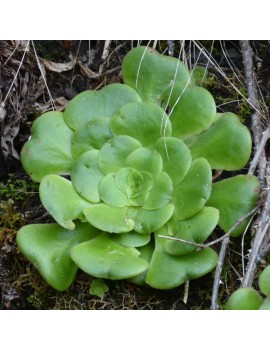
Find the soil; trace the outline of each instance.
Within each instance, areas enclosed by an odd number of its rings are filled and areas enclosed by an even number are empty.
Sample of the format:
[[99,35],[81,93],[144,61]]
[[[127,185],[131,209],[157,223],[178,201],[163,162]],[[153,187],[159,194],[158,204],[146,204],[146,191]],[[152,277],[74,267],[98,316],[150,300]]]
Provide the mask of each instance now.
[[[36,41],[27,48],[27,41],[0,41],[0,103],[6,102],[0,106],[0,135],[1,139],[0,160],[0,309],[171,309],[210,309],[213,278],[213,272],[199,279],[190,282],[187,304],[183,302],[185,291],[184,286],[168,291],[160,291],[147,287],[135,286],[125,281],[106,281],[109,289],[102,298],[90,294],[89,290],[92,278],[79,270],[74,284],[64,293],[57,292],[46,284],[35,268],[19,251],[15,241],[17,230],[23,225],[33,223],[48,223],[53,221],[42,206],[38,194],[38,184],[34,183],[22,168],[19,156],[23,145],[29,137],[33,121],[42,113],[51,109],[51,97],[59,110],[63,110],[69,100],[79,93],[88,89],[97,90],[113,82],[121,82],[121,64],[124,56],[132,47],[137,45],[137,41],[111,41],[107,58],[103,60],[104,41]],[[250,106],[210,64],[208,71],[208,75],[203,84],[215,97],[220,112],[230,111],[238,114],[244,123],[249,127]],[[238,42],[215,42],[206,41],[202,44],[210,51],[231,82],[235,84],[246,97],[246,89],[241,85],[232,71],[232,66],[242,82],[244,82],[243,62]],[[220,305],[225,302],[229,294],[238,287],[241,268],[241,238],[237,238],[231,245],[222,276],[223,283],[220,292]],[[251,42],[255,53],[256,71],[260,89],[265,101],[265,105],[269,107],[270,93],[270,66],[269,43],[264,41]],[[68,65],[73,61],[77,63],[70,69],[63,72],[56,64],[56,71],[52,71],[51,62]],[[194,48],[191,63],[196,62],[203,67],[207,63]],[[166,41],[157,41],[157,49],[161,52],[166,51],[171,44]],[[174,56],[178,56],[180,44],[174,41]],[[190,51],[190,42],[186,42],[186,53]],[[217,231],[212,235],[212,240],[221,234]],[[214,248],[218,252],[221,245],[217,244]],[[227,176],[225,171],[220,177]],[[246,235],[246,240],[250,240],[250,236]],[[38,63],[36,55],[41,59]]]

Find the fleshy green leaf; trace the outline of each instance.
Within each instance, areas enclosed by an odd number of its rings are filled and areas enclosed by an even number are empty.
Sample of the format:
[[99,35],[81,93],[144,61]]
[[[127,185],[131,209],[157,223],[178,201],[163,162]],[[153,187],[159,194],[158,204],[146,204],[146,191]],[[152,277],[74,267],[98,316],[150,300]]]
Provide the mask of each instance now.
[[262,293],[266,295],[266,296],[270,295],[270,265],[266,267],[260,275],[259,280],[259,287]]
[[18,232],[17,237],[17,242],[19,247],[22,252],[36,267],[47,283],[57,290],[62,291],[66,290],[72,283],[75,277],[77,271],[77,267],[70,257],[70,249],[81,242],[91,239],[100,234],[99,231],[88,224],[77,223],[76,228],[72,231],[67,230],[56,224],[33,224],[22,227]]
[[111,120],[110,126],[111,130],[114,135],[127,135],[136,139],[145,147],[152,147],[156,144],[157,139],[164,135],[164,137],[171,135],[171,124],[167,115],[162,108],[151,103],[134,103],[123,106],[115,116]]
[[[215,102],[211,94],[206,89],[197,86],[185,87],[181,84],[174,85],[171,95],[169,105],[171,107],[170,118],[172,125],[172,136],[178,138],[184,139],[192,135],[200,133],[210,127],[214,120],[216,115],[216,107]],[[163,96],[166,102],[169,99],[171,88],[169,88]]]
[[[128,200],[130,205],[133,206],[142,206],[146,201],[149,195],[149,192],[145,192],[147,193],[139,194],[135,197],[129,197]],[[129,194],[128,192],[127,194]]]
[[175,206],[175,215],[176,219],[181,220],[191,217],[197,213],[205,204],[209,197],[211,192],[212,182],[212,174],[210,166],[206,159],[201,158],[192,162],[191,166],[186,176],[181,183],[174,188],[173,199],[173,203]]
[[[193,252],[183,256],[174,256],[167,253],[164,247],[165,240],[167,239],[159,238],[157,233],[156,236],[156,244],[146,277],[145,281],[152,287],[158,289],[172,289],[184,283],[185,281],[201,277],[211,271],[216,265],[218,261],[217,253],[210,248],[205,249]],[[165,233],[160,229],[160,235]]]
[[[217,208],[220,213],[219,225],[225,232],[229,231],[234,224],[241,218],[246,215],[255,207],[258,200],[260,184],[258,179],[252,175],[239,175],[234,177],[217,182],[213,184],[211,196],[207,203],[207,205]],[[242,223],[232,232],[231,236],[235,237],[243,233],[248,223],[249,218]]]
[[255,289],[251,288],[241,288],[237,290],[230,296],[230,297],[225,307],[226,310],[258,310],[261,305],[263,301],[262,297],[259,294]]
[[65,175],[70,174],[72,164],[71,143],[72,131],[68,128],[63,119],[63,114],[60,112],[48,112],[36,119],[32,127],[32,133],[31,138],[23,147],[21,155],[21,159],[23,167],[33,180],[40,181],[45,175],[52,174],[60,174]]
[[152,179],[157,179],[161,173],[163,166],[162,158],[161,157],[157,151],[144,148],[139,148],[137,149],[131,153],[129,155],[126,159],[125,166],[134,168],[139,171],[142,171],[150,173],[150,175],[154,178]]
[[252,144],[250,133],[248,129],[241,123],[237,116],[231,113],[226,113],[221,116],[208,130],[198,136],[190,146],[193,159],[201,157],[205,157],[208,161],[213,169],[224,170],[237,170],[243,168],[249,160]]
[[75,159],[78,158],[82,154],[90,150],[95,149],[100,150],[104,144],[106,142],[112,138],[112,135],[109,128],[110,119],[103,117],[94,118],[84,126],[80,129],[75,132],[74,133],[71,141],[72,145],[71,150],[72,150],[72,154]]
[[[143,234],[132,231],[132,232],[120,234],[112,234],[111,237],[114,241],[121,245],[128,247],[140,247],[145,245],[149,243],[150,239],[151,239],[150,234]],[[142,258],[144,257],[139,256]]]
[[130,190],[130,194],[127,195],[130,197],[135,197],[139,195],[141,190],[141,186],[143,181],[143,177],[140,172],[139,172],[134,169],[129,173],[128,178],[128,185],[127,190],[131,189]]
[[133,169],[131,168],[121,168],[115,175],[115,183],[116,185],[121,191],[126,192],[128,185],[128,177],[131,172],[133,172]]
[[75,227],[73,220],[81,217],[83,209],[92,205],[81,197],[80,197],[73,187],[72,183],[66,179],[56,175],[48,175],[43,178],[40,184],[39,190],[41,202],[51,216],[63,227],[69,230],[73,230]]
[[[195,215],[187,220],[177,221],[170,221],[169,225],[170,229],[170,232],[173,237],[196,243],[203,243],[208,237],[212,232],[216,226],[218,222],[219,216],[219,212],[217,209],[209,207],[205,207]],[[165,243],[165,249],[169,254],[174,255],[184,255],[197,249],[197,247],[191,244],[188,244],[168,239]]]
[[188,69],[182,62],[175,58],[159,54],[158,52],[150,48],[144,47],[137,47],[129,52],[124,59],[122,69],[124,82],[137,90],[143,101],[148,101],[161,105],[160,94],[170,85],[172,81],[180,81],[184,84],[190,82],[190,75]]
[[111,174],[106,175],[101,181],[99,185],[99,193],[102,200],[108,205],[115,207],[125,207],[125,206],[129,205],[129,203],[127,197],[124,192],[123,192],[116,186],[115,181],[115,174],[113,173],[109,173]]
[[125,161],[129,154],[135,150],[141,148],[141,144],[135,139],[129,136],[121,135],[123,136],[118,136],[114,137],[103,146],[100,151],[98,161],[100,169],[104,174],[112,173],[116,172],[125,166]]
[[259,308],[259,310],[270,310],[270,296],[269,296],[265,298],[263,302]]
[[129,218],[128,213],[128,207],[115,208],[105,204],[98,204],[87,208],[83,211],[85,215],[88,222],[97,228],[110,233],[121,233],[130,232],[134,227],[134,223],[133,219]]
[[[140,247],[138,247],[138,251],[140,252],[140,258],[146,260],[148,263],[149,264],[151,260],[154,249],[154,240],[151,240],[149,243],[144,246]],[[146,285],[145,280],[146,275],[147,273],[147,269],[141,273],[140,274],[129,279],[130,282],[134,284],[141,285]]]
[[89,201],[96,203],[100,201],[100,197],[98,189],[98,185],[104,176],[99,169],[98,164],[98,158],[99,150],[92,150],[83,154],[74,162],[71,174],[72,183],[77,192],[83,197]]
[[164,225],[171,217],[174,211],[174,207],[171,203],[157,210],[145,210],[141,208],[138,210],[137,214],[134,219],[135,223],[135,227],[134,229],[139,233],[149,234],[150,233],[155,231]]
[[72,248],[71,252],[71,256],[75,263],[84,271],[89,274],[98,278],[115,279],[124,279],[132,277],[139,274],[147,269],[148,263],[144,260],[138,257],[140,252],[134,248],[129,248],[118,244],[110,238],[108,234],[103,234],[98,237],[86,242],[79,244]]
[[175,186],[181,182],[187,173],[190,167],[192,159],[190,151],[184,142],[176,138],[167,137],[169,138],[160,138],[157,142],[155,146],[156,149],[161,156],[163,160],[163,169],[170,177],[174,185]]
[[141,100],[138,94],[131,87],[121,84],[115,83],[117,84],[111,84],[98,91],[86,91],[79,94],[70,101],[64,113],[64,117],[65,121],[70,128],[74,130],[82,129],[88,122],[97,117],[105,117],[110,118],[124,105],[131,102],[140,102]]
[[159,177],[154,184],[153,188],[152,188],[146,201],[143,206],[144,209],[149,210],[155,210],[160,208],[166,205],[171,201],[172,197],[173,189],[173,185],[171,180],[169,176],[164,172],[162,172]]
[[107,285],[104,281],[103,279],[93,279],[91,282],[89,292],[91,295],[95,295],[101,298],[103,298],[105,294],[105,293],[109,291],[109,287]]
[[143,171],[139,172],[134,169],[132,169],[132,170],[128,175],[127,183],[128,181],[127,192],[129,197],[137,197],[137,196],[148,192],[152,189],[154,185],[154,181],[152,176],[147,172]]

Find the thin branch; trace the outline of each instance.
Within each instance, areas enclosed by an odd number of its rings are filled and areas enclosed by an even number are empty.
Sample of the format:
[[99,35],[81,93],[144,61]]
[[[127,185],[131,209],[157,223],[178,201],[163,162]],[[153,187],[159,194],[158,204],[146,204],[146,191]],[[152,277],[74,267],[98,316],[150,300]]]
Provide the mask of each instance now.
[[[258,166],[258,174],[262,185],[269,188],[270,170],[267,166],[267,161],[265,151],[265,145],[270,136],[270,126],[263,132],[262,121],[263,119],[267,120],[267,117],[256,110],[260,110],[260,105],[258,100],[256,76],[254,72],[253,57],[253,53],[248,41],[240,41],[242,52],[245,71],[246,81],[249,98],[252,105],[255,105],[255,112],[251,117],[252,123],[253,137],[255,145],[255,155],[250,165],[249,172],[247,173],[252,174]],[[255,224],[256,231],[246,270],[242,280],[242,286],[247,287],[252,286],[258,264],[262,255],[267,253],[266,248],[269,248],[269,228],[270,224],[269,220],[270,212],[270,191],[264,199],[264,205],[262,211]]]
[[239,219],[230,229],[229,231],[219,238],[212,241],[206,244],[201,244],[186,240],[174,237],[162,235],[158,235],[158,237],[176,241],[181,242],[186,244],[190,244],[202,249],[205,248],[209,247],[219,242],[224,240],[231,235],[232,232],[244,221],[252,215],[257,212],[261,205],[261,203],[254,208],[244,216]]
[[189,281],[188,279],[185,283],[184,288],[184,294],[183,301],[186,305],[187,304],[189,293]]
[[27,51],[28,51],[30,40],[28,40],[26,48],[24,51],[23,55],[18,68],[13,80],[5,97],[3,103],[3,108],[5,105],[5,103],[9,95],[14,84],[16,80],[22,65]]
[[104,44],[104,47],[102,55],[102,59],[104,62],[107,58],[108,57],[111,44],[111,40],[106,40]]
[[[221,279],[220,279],[224,262],[227,249],[228,245],[230,241],[230,234],[244,221],[252,215],[253,215],[257,212],[261,205],[261,202],[255,207],[250,212],[241,218],[232,226],[228,232],[221,237],[206,244],[200,244],[182,239],[162,235],[158,235],[159,237],[177,241],[187,244],[193,245],[202,249],[209,247],[221,241],[222,241],[222,245],[220,250],[218,262],[215,272],[214,282],[213,287],[212,295],[211,310],[218,310],[218,305],[217,303],[219,287]],[[270,226],[270,221],[269,224]]]
[[[267,142],[270,137],[270,126],[268,126],[268,127],[262,134],[262,138],[260,142],[257,147],[257,150],[250,164],[249,171],[248,169],[248,174],[254,174],[254,172],[259,162],[260,162],[261,154],[264,153],[264,149]],[[265,155],[264,156],[265,158]]]
[[266,166],[266,158],[264,150],[260,148],[260,144],[263,137],[263,131],[262,122],[261,118],[265,118],[261,111],[260,105],[257,92],[257,88],[254,70],[253,59],[253,52],[251,48],[248,40],[241,40],[240,45],[242,52],[246,81],[247,89],[249,98],[248,99],[251,105],[254,109],[254,112],[251,117],[252,124],[253,136],[255,147],[255,155],[259,151],[260,156],[259,163],[259,178],[263,185]]
[[48,86],[47,84],[47,80],[45,74],[46,74],[44,68],[43,70],[38,56],[35,47],[34,42],[32,39],[31,41],[34,53],[38,67],[40,71],[42,77],[50,99],[53,110],[57,110],[57,108]]
[[152,47],[155,51],[157,44],[157,40],[154,40],[154,42]]
[[257,266],[260,261],[260,250],[265,250],[262,247],[262,243],[264,242],[265,238],[268,233],[268,231],[270,224],[269,217],[270,219],[270,192],[268,192],[265,202],[263,210],[258,223],[258,226],[250,254],[246,272],[243,278],[242,283],[242,287],[247,287],[252,286],[253,281],[256,271]]
[[227,236],[223,241],[219,255],[218,264],[216,268],[215,273],[213,288],[212,295],[211,310],[216,310],[218,309],[218,305],[217,303],[219,287],[220,283],[220,279],[224,261],[226,253],[230,238]]
[[250,225],[253,220],[253,216],[252,216],[249,221],[248,225],[247,225],[245,230],[242,236],[241,245],[241,251],[242,267],[242,277],[244,276],[245,270],[245,258],[244,251],[245,241],[245,237],[249,227],[250,227]]
[[104,44],[103,52],[102,55],[101,60],[102,58],[102,63],[99,68],[99,74],[102,74],[104,70],[106,63],[106,61],[109,55],[109,52],[111,44],[111,40],[106,40]]
[[205,248],[205,244],[200,244],[190,241],[174,237],[172,237],[164,235],[158,235],[158,237],[171,240],[180,242],[186,244],[190,244],[196,247],[201,248]]

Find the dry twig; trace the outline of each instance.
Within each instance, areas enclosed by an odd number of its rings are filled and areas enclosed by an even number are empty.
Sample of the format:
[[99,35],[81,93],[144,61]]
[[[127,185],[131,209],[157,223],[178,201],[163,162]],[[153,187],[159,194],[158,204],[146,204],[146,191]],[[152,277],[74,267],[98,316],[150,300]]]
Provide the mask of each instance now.
[[213,287],[211,305],[211,310],[216,310],[218,309],[218,305],[217,303],[219,287],[220,283],[220,279],[224,261],[226,253],[230,238],[227,236],[223,241],[219,255],[218,264],[215,271],[215,275]]
[[252,285],[258,263],[259,263],[262,257],[262,253],[266,254],[265,249],[267,247],[269,247],[269,229],[270,223],[269,219],[270,211],[270,192],[268,192],[262,212],[259,218],[256,222],[257,226],[256,232],[251,252],[250,251],[249,259],[246,271],[242,281],[242,287],[248,287]]
[[102,63],[99,68],[99,74],[102,74],[104,70],[106,63],[106,61],[109,55],[109,52],[111,44],[111,40],[106,40],[104,44],[104,47],[102,55]]
[[230,229],[229,231],[219,238],[212,241],[206,244],[201,244],[194,242],[178,238],[169,236],[162,235],[158,235],[158,237],[172,240],[180,242],[187,244],[190,244],[203,249],[212,246],[217,243],[224,240],[231,235],[232,232],[244,221],[252,215],[257,212],[261,205],[261,203],[257,205],[257,206],[244,216],[239,219]]
[[253,60],[253,53],[248,40],[241,40],[240,43],[243,58],[245,73],[247,89],[249,98],[248,99],[252,109],[254,107],[254,112],[251,117],[252,124],[253,136],[255,147],[255,155],[259,151],[260,158],[259,159],[259,168],[258,172],[260,181],[264,184],[264,180],[266,165],[266,156],[264,150],[260,146],[261,141],[263,136],[262,118],[264,117],[261,111],[257,91],[257,87],[254,69]]
[[217,303],[219,287],[221,279],[220,280],[222,270],[227,249],[228,245],[230,241],[230,236],[233,231],[244,221],[248,218],[256,213],[262,204],[260,203],[247,214],[241,218],[232,226],[228,232],[221,237],[206,244],[200,244],[182,239],[163,235],[158,235],[159,237],[172,240],[178,241],[186,244],[190,244],[195,246],[201,249],[209,247],[221,241],[222,241],[222,244],[219,255],[218,264],[216,268],[215,273],[213,288],[212,294],[211,309],[214,310],[218,310],[218,305]]
[[[261,113],[257,113],[260,109],[258,98],[254,68],[252,57],[252,50],[248,41],[240,41],[242,51],[247,87],[250,103],[257,108],[252,116],[252,123],[253,137],[255,145],[255,155],[250,165],[249,174],[252,174],[258,166],[258,175],[262,185],[267,185],[269,190],[270,171],[267,165],[266,153],[264,149],[267,141],[270,135],[270,131],[269,126],[263,133],[263,127],[262,118],[266,120],[268,119]],[[265,198],[265,202],[260,215],[257,219],[254,228],[256,228],[255,236],[250,254],[247,268],[242,281],[242,286],[245,287],[251,286],[256,272],[257,266],[263,253],[265,255],[269,246],[269,228],[270,224],[269,220],[270,210],[270,194],[268,191],[268,194]]]

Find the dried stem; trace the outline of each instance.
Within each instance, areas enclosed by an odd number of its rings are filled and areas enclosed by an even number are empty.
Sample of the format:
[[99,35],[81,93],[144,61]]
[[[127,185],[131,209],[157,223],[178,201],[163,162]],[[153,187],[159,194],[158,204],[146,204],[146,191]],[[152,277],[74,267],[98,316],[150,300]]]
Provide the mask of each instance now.
[[[248,287],[252,285],[256,270],[257,265],[260,261],[261,256],[260,252],[264,250],[262,244],[265,240],[270,224],[269,218],[270,214],[270,192],[268,192],[265,202],[263,210],[261,215],[259,221],[257,221],[257,228],[256,233],[250,254],[246,272],[243,278],[242,283],[242,287]],[[265,247],[269,246],[269,238],[267,238],[267,244],[265,244]]]
[[[250,164],[248,174],[254,174],[254,172],[261,158],[261,154],[264,153],[264,149],[267,142],[270,137],[270,126],[268,126],[268,127],[262,134],[262,138],[257,148],[257,150]],[[262,182],[265,183],[265,181]],[[264,166],[263,167],[264,169]]]
[[232,232],[245,220],[255,213],[259,208],[262,205],[260,204],[259,204],[247,214],[239,219],[230,229],[228,232],[219,238],[212,241],[206,244],[201,244],[186,240],[174,237],[162,235],[158,235],[158,237],[176,241],[181,242],[186,244],[190,244],[199,248],[206,248],[211,246],[219,242],[224,240],[228,237],[229,237]]
[[265,152],[262,148],[260,151],[260,145],[263,135],[262,120],[260,119],[265,117],[261,112],[257,91],[256,79],[255,77],[253,61],[253,52],[250,46],[249,41],[243,39],[240,43],[242,53],[245,72],[246,82],[249,99],[251,106],[255,110],[251,117],[252,124],[253,136],[255,147],[255,155],[259,151],[260,156],[259,163],[259,168],[258,172],[260,181],[264,184],[264,180],[266,165],[266,157]]
[[[253,136],[255,147],[255,154],[253,159],[251,162],[248,174],[253,174],[257,166],[258,168],[258,175],[262,185],[267,187],[269,190],[270,171],[268,166],[267,168],[267,161],[265,151],[265,145],[270,136],[270,126],[263,133],[262,120],[267,118],[260,112],[260,107],[258,99],[256,80],[254,69],[253,61],[252,59],[253,53],[248,41],[240,41],[242,52],[249,100],[252,106],[256,107],[256,109],[251,117],[252,123]],[[270,240],[269,235],[269,228],[270,224],[269,220],[270,210],[270,192],[265,198],[265,202],[261,214],[257,219],[254,228],[256,227],[256,231],[246,271],[242,280],[242,286],[247,287],[252,285],[260,258],[268,252],[266,251],[270,248],[269,243]]]
[[187,304],[189,292],[189,281],[188,279],[185,283],[184,290],[184,294],[183,301],[186,305]]
[[109,54],[109,52],[111,44],[111,40],[106,40],[104,44],[103,52],[102,55],[101,60],[102,58],[102,63],[99,68],[99,74],[102,74],[104,70],[107,58],[108,58]]
[[223,241],[219,255],[218,264],[216,268],[215,273],[213,288],[212,295],[211,310],[216,310],[218,309],[218,305],[217,303],[219,287],[220,283],[220,279],[224,261],[227,248],[230,239],[228,235]]

